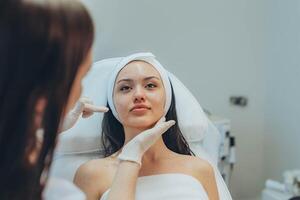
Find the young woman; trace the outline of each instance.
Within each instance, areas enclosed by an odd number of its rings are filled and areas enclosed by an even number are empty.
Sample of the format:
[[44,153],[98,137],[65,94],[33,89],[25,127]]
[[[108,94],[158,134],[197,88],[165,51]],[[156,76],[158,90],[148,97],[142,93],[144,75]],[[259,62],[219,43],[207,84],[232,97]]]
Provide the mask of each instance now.
[[76,104],[76,109],[69,114],[65,124],[61,123],[65,115],[76,103],[81,93],[81,81],[89,69],[92,61],[91,49],[94,36],[94,28],[89,14],[82,4],[74,0],[64,0],[36,1],[32,0],[16,1],[1,1],[0,28],[0,137],[0,199],[6,200],[23,199],[41,199],[43,195],[43,190],[46,183],[48,170],[56,141],[57,133],[71,127],[81,112],[86,110],[83,101]]
[[[123,59],[116,67],[108,84],[108,103],[111,110],[104,115],[102,123],[102,139],[107,158],[89,161],[81,166],[76,173],[74,181],[86,194],[89,200],[135,199],[139,200],[162,199],[168,200],[183,199],[189,200],[200,199],[219,199],[214,170],[208,162],[194,156],[176,123],[177,118],[173,90],[166,71],[154,58],[136,54]],[[170,121],[164,122],[164,117]]]

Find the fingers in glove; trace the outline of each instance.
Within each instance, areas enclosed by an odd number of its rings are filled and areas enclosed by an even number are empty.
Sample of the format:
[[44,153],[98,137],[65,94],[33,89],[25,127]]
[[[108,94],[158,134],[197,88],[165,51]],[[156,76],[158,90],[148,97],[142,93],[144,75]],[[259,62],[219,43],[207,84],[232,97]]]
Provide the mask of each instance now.
[[107,112],[109,109],[107,107],[103,106],[97,106],[89,104],[85,104],[84,107],[83,113],[82,117],[85,118],[90,116],[95,112]]
[[145,137],[145,139],[151,141],[155,141],[164,133],[177,122],[173,121],[175,120],[170,120],[166,122],[161,122],[161,123],[156,125],[152,128],[144,132],[143,136],[140,137]]
[[162,135],[165,132],[172,126],[176,123],[174,120],[170,120],[166,122],[162,122],[156,125],[151,131],[152,133],[152,130],[154,134],[158,134]]
[[103,106],[97,106],[89,104],[85,104],[84,109],[84,111],[99,112],[107,112],[109,109],[107,107]]

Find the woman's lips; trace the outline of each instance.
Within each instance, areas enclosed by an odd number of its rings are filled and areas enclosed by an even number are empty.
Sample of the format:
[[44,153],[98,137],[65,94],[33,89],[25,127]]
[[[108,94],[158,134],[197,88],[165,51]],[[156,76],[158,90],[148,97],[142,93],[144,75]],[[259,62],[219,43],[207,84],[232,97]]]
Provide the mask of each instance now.
[[137,106],[131,109],[132,114],[133,113],[138,114],[143,114],[149,110],[150,110],[150,108],[145,106]]

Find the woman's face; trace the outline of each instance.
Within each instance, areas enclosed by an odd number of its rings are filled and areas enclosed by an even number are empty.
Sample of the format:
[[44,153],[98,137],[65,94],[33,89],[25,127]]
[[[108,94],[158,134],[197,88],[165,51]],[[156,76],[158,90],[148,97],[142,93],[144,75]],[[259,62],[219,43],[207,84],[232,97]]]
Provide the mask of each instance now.
[[89,70],[91,66],[92,62],[92,50],[90,49],[85,59],[79,68],[76,76],[73,83],[69,97],[67,105],[65,110],[65,114],[69,112],[74,106],[75,104],[78,100],[81,94],[82,90],[82,80]]
[[149,128],[161,118],[164,114],[165,94],[165,90],[160,75],[156,69],[150,64],[143,61],[133,61],[125,66],[119,73],[116,79],[113,94],[114,104],[120,120],[124,127],[141,128]]

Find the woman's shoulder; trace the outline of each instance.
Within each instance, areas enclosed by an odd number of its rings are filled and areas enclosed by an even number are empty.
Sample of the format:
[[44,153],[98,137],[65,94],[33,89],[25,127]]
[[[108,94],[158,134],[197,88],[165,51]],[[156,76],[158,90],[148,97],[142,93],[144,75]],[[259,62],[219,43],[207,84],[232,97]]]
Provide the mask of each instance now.
[[209,171],[213,170],[213,168],[211,164],[208,161],[201,158],[195,156],[187,155],[177,154],[177,157],[176,162],[178,162],[178,161],[185,165],[185,167],[187,167],[191,169],[193,169],[197,171]]
[[192,169],[193,173],[193,176],[198,179],[198,180],[202,185],[209,195],[211,195],[215,193],[216,180],[215,175],[214,169],[212,165],[207,161],[198,157],[189,156],[189,162],[193,165]]
[[193,165],[194,163],[195,170],[199,171],[200,172],[205,172],[209,173],[214,171],[212,166],[208,161],[198,157],[194,156],[189,156],[190,161]]
[[195,156],[185,155],[179,155],[178,157],[179,161],[185,169],[187,169],[190,174],[196,178],[202,183],[205,184],[205,182],[209,181],[212,179],[214,179],[214,171],[213,167],[209,162],[205,160]]
[[114,171],[114,169],[116,169],[117,168],[118,160],[111,156],[110,157],[95,159],[88,161],[80,166],[77,171],[75,177],[76,179],[76,175],[83,175],[86,177],[92,178],[94,179],[100,176],[103,178],[103,175],[107,175]]
[[106,189],[110,187],[110,183],[111,183],[114,175],[117,168],[117,163],[118,161],[112,157],[106,157],[108,158],[95,159],[88,161],[80,166],[76,172],[74,178],[74,183],[84,191],[89,194],[93,194],[97,193],[97,196],[103,193]]
[[218,194],[214,168],[208,161],[198,157],[189,155],[184,155],[175,153],[171,158],[172,158],[170,163],[168,165],[172,168],[172,172],[173,170],[177,172],[186,174],[191,176],[198,180],[201,184],[207,193],[210,199],[217,199]]

